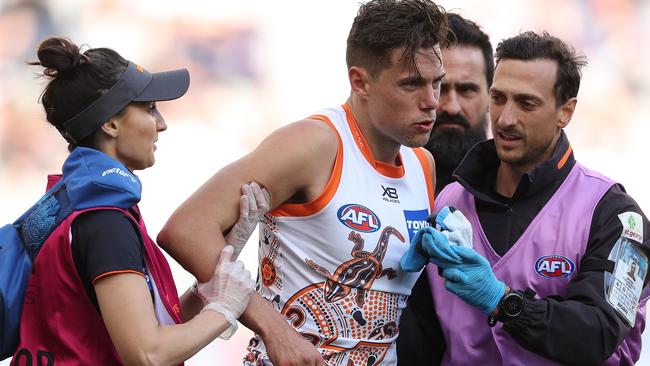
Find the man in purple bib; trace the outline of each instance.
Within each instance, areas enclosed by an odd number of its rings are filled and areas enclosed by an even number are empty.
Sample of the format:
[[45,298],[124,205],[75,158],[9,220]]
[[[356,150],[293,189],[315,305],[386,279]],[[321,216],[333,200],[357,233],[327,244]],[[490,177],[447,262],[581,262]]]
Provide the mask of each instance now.
[[[427,271],[437,315],[448,347],[441,363],[453,365],[520,365],[583,364],[632,365],[639,359],[648,291],[645,285],[650,244],[645,235],[650,229],[647,218],[621,185],[577,163],[564,129],[570,121],[576,106],[582,68],[587,61],[561,40],[546,33],[527,32],[500,42],[496,50],[496,65],[489,103],[493,139],[477,144],[454,172],[455,183],[448,185],[436,199],[437,222],[441,232],[431,227],[423,229],[414,236],[409,252],[402,258],[402,269],[412,271],[430,261]],[[445,206],[453,206],[464,215]],[[635,271],[635,278],[626,274]]]

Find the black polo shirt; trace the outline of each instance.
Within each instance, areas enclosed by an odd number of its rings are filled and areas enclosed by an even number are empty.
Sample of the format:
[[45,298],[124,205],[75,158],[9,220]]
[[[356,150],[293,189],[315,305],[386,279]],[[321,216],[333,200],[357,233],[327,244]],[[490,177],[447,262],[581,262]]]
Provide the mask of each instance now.
[[[103,276],[127,271],[143,273],[144,257],[143,243],[135,223],[122,212],[115,210],[95,210],[83,213],[75,218],[71,226],[72,238],[71,249],[74,262],[78,274],[92,303],[99,309],[94,288],[94,281]],[[131,213],[138,217],[136,212],[132,210]]]

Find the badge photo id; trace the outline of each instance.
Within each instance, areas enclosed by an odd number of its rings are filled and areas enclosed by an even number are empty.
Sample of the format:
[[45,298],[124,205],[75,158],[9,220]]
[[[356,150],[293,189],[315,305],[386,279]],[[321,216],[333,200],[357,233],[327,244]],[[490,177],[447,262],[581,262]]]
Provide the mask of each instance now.
[[630,326],[634,326],[636,317],[637,308],[643,287],[644,280],[648,269],[648,258],[638,247],[633,240],[621,236],[617,245],[619,249],[614,261],[615,263],[614,274],[612,277],[607,296],[608,301],[626,320]]

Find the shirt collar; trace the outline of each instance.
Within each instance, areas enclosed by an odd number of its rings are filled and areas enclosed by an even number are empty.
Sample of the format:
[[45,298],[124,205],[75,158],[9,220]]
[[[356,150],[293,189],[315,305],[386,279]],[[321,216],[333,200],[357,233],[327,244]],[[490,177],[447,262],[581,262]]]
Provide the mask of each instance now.
[[534,167],[523,175],[512,199],[501,196],[494,189],[496,175],[500,162],[496,153],[496,147],[493,139],[487,140],[477,144],[466,155],[454,172],[454,178],[477,198],[481,200],[504,205],[510,201],[536,194],[543,190],[549,189],[566,177],[575,164],[575,160],[571,146],[566,135],[563,130],[550,158]]

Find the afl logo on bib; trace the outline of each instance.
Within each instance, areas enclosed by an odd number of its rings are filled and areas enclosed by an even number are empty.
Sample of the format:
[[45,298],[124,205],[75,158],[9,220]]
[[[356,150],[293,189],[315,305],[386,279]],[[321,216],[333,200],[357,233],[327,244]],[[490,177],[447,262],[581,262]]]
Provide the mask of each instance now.
[[347,204],[338,209],[337,216],[340,222],[351,229],[361,232],[374,232],[379,230],[381,226],[378,216],[372,211],[366,207],[358,204]]
[[551,256],[545,256],[538,259],[535,264],[536,272],[540,275],[547,278],[565,278],[571,275],[575,269],[575,265],[569,258],[559,255],[553,255]]

